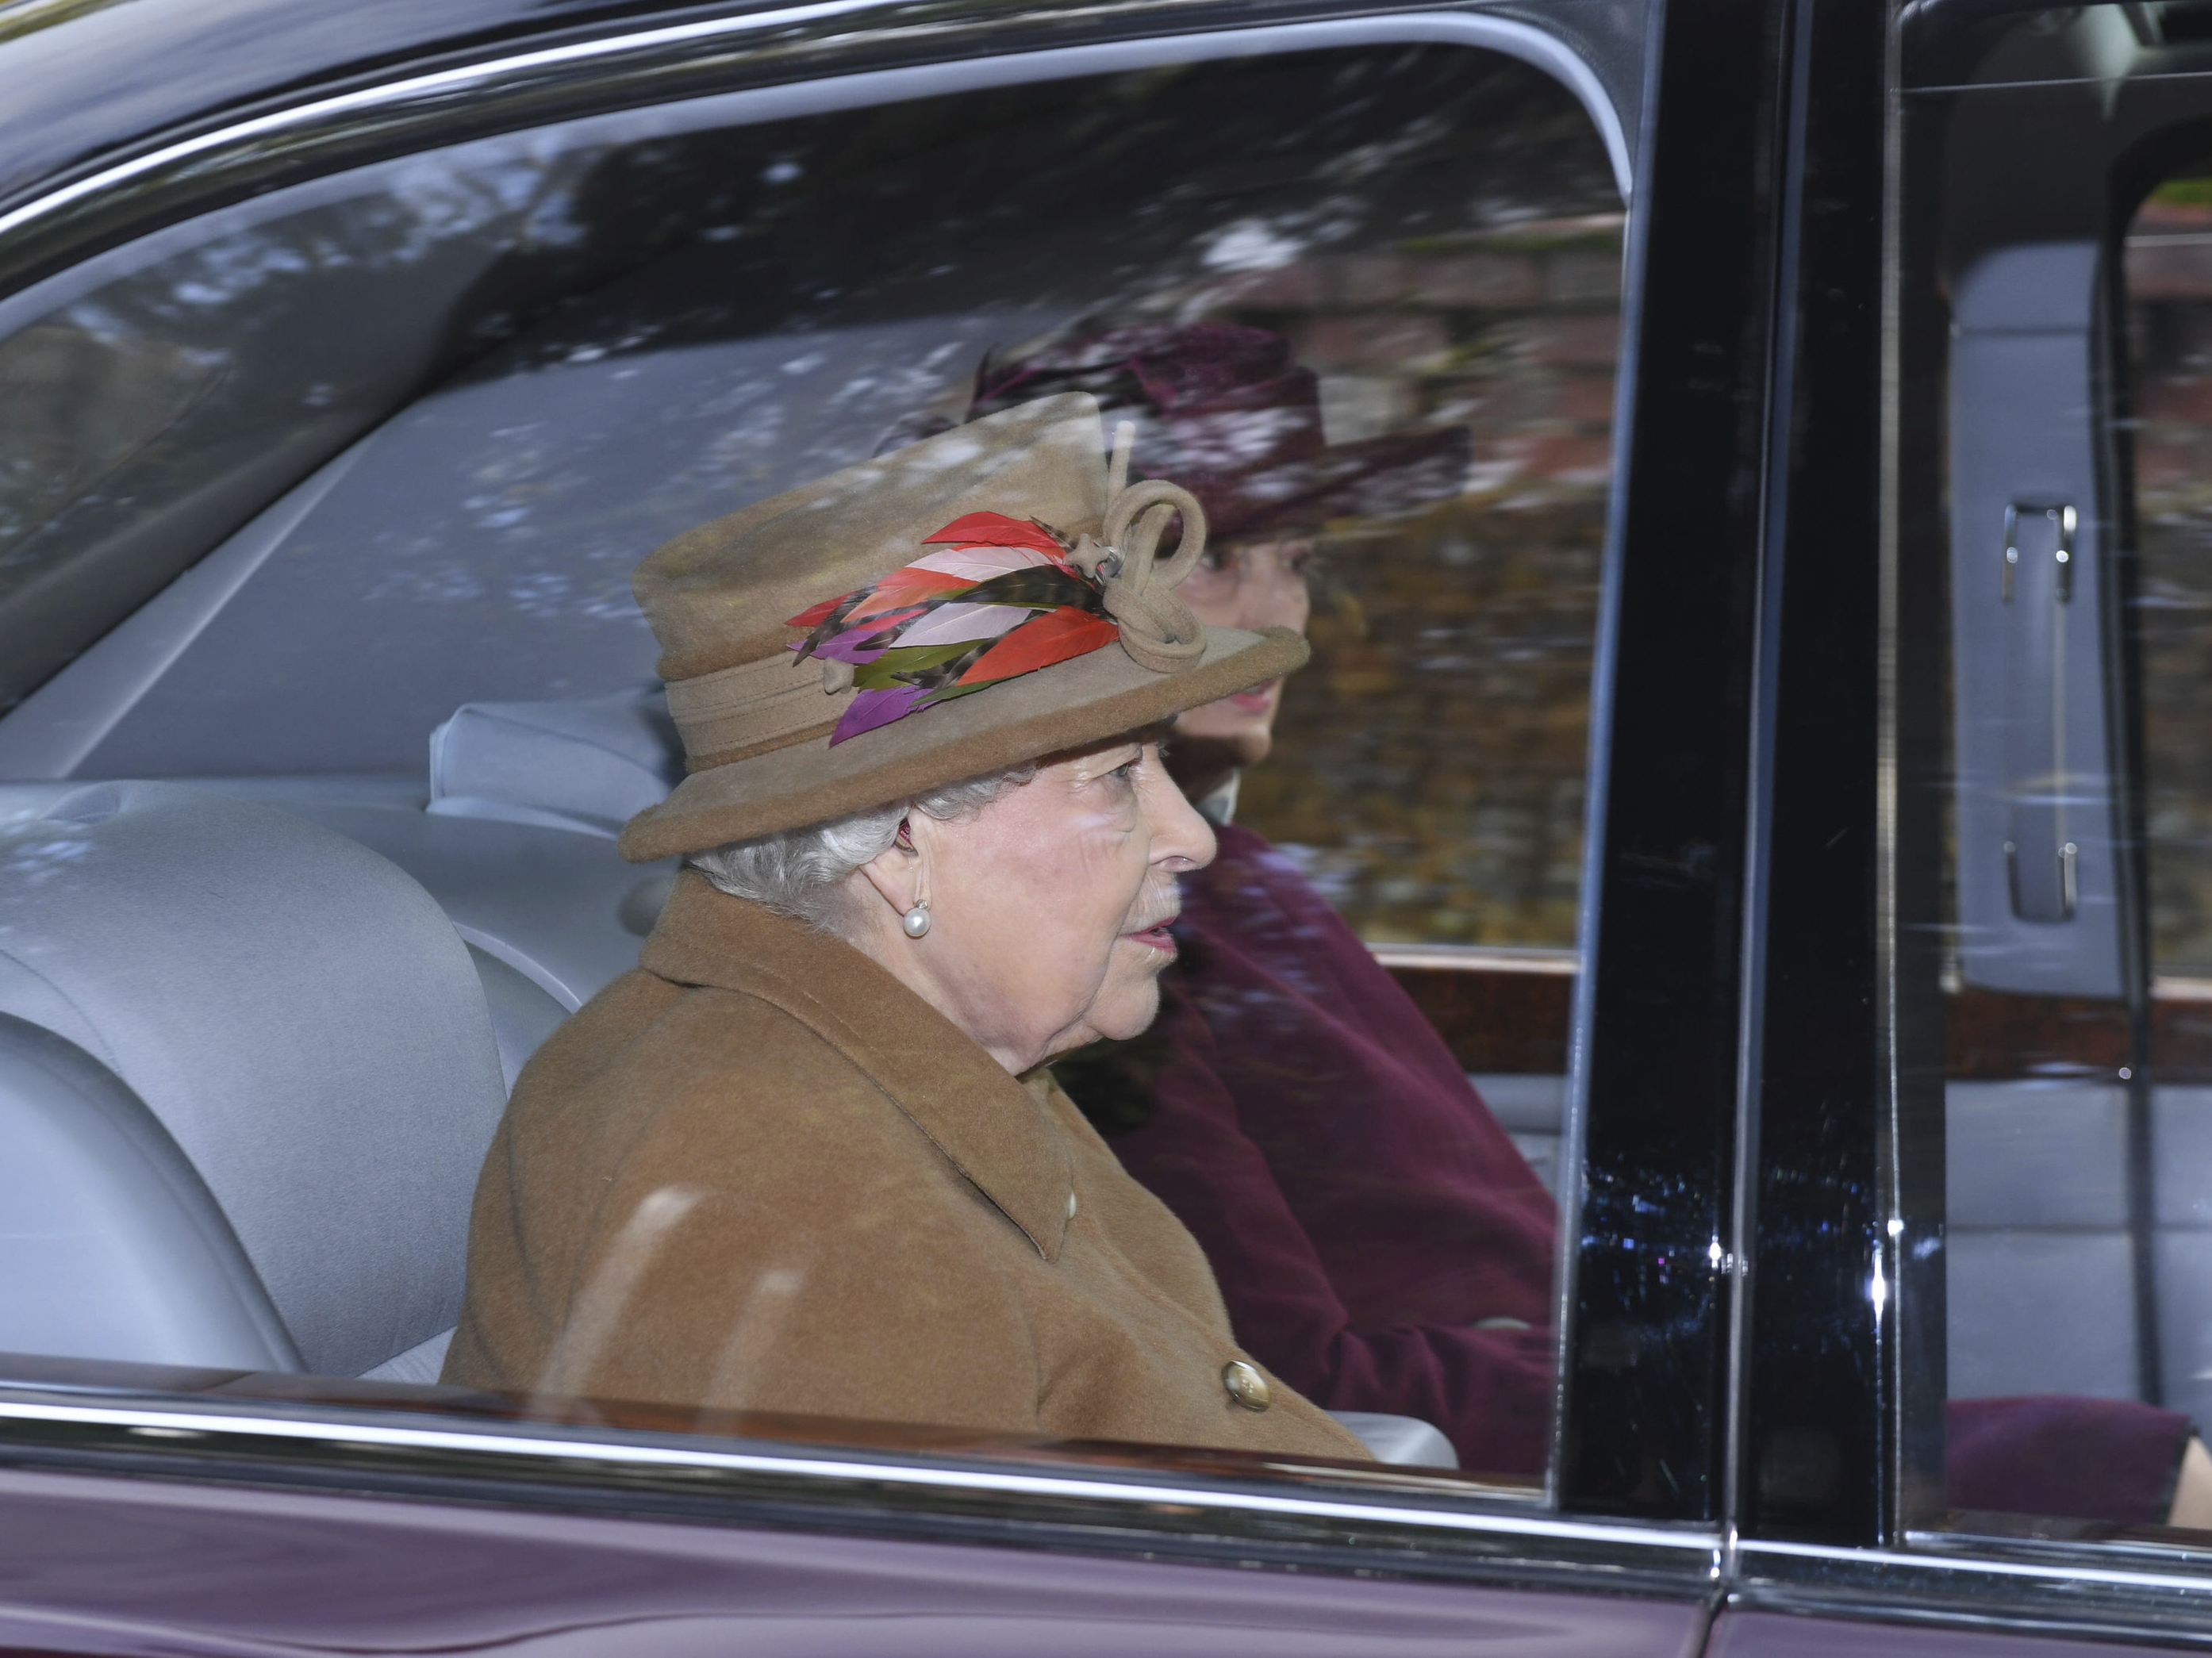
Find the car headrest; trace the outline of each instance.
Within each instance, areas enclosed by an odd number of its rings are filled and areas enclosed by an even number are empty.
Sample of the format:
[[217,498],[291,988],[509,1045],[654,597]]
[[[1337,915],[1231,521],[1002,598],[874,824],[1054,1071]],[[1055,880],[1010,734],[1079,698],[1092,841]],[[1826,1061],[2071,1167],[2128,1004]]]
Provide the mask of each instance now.
[[481,1161],[505,1103],[501,1066],[477,970],[451,923],[425,891],[395,865],[350,840],[276,810],[165,783],[92,784],[0,830],[0,1011],[52,1029],[108,1067],[146,1104],[204,1180],[313,1370],[353,1376],[451,1325],[459,1311],[469,1209]]
[[465,704],[431,734],[431,813],[530,823],[612,836],[629,817],[663,799],[684,774],[682,746],[658,686],[592,701]]

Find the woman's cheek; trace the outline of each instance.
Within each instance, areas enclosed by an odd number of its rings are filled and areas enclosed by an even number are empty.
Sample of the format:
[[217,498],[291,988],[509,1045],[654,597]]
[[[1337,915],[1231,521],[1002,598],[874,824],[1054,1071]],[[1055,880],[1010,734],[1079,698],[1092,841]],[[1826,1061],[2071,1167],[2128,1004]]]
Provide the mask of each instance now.
[[1081,1001],[1097,993],[1120,936],[1121,925],[1135,890],[1114,853],[1115,836],[1094,828],[1072,831],[1052,854],[1019,859],[981,873],[986,881],[987,899],[1000,917],[1009,995],[1032,996],[1047,986],[1057,986],[1059,1001]]
[[1095,895],[1102,909],[1119,904],[1116,920],[1135,894],[1134,880],[1140,879],[1145,863],[1142,849],[1133,846],[1133,814],[1116,811],[1088,815],[1073,827],[1066,843],[1070,858],[1069,878],[1079,890]]
[[1073,814],[1066,824],[1069,836],[1074,841],[1090,840],[1104,843],[1128,836],[1141,822],[1140,803],[1134,787],[1124,787],[1116,797],[1110,797],[1094,805],[1087,805]]

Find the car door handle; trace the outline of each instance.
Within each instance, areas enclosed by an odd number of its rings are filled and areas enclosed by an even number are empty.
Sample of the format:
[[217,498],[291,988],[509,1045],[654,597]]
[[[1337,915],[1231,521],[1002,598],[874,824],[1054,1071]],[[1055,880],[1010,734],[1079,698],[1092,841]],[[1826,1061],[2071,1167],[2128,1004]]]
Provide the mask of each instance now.
[[2066,673],[2078,516],[2073,504],[2012,502],[2004,507],[2002,592],[2008,718],[2004,751],[2008,830],[2005,846],[2013,911],[2021,920],[2047,923],[2070,920],[2077,906],[2079,847],[2069,821],[2075,793],[2067,749],[2069,703]]

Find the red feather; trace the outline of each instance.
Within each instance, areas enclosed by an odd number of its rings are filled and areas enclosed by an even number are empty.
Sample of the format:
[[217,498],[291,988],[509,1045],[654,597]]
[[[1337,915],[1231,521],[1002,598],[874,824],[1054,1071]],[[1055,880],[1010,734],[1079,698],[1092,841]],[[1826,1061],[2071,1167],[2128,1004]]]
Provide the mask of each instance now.
[[925,539],[925,544],[954,544],[971,545],[1030,548],[1064,561],[1067,549],[1038,524],[1016,520],[1000,513],[984,511],[965,515]]
[[824,600],[787,619],[786,625],[811,630],[826,620],[845,596],[840,595]]
[[[892,571],[873,584],[867,594],[843,620],[848,625],[880,616],[884,610],[910,607],[935,594],[955,592],[973,584],[973,579],[908,566]],[[848,592],[819,602],[787,620],[786,626],[811,629],[827,621],[836,608],[851,596]]]
[[1029,672],[1085,654],[1118,639],[1119,627],[1110,620],[1074,606],[1061,606],[1013,629],[968,669],[956,683],[980,684]]
[[894,571],[882,579],[869,597],[856,606],[846,619],[848,627],[878,620],[890,612],[912,609],[928,598],[939,594],[955,593],[975,585],[975,578],[908,567]]

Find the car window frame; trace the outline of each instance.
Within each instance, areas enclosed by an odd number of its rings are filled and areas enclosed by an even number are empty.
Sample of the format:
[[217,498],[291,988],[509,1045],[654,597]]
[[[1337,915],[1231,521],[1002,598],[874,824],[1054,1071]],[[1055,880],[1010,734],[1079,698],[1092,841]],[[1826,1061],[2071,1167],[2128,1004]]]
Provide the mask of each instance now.
[[[1528,22],[1483,11],[1405,12],[1382,5],[1359,14],[1150,33],[1150,19],[1072,44],[1048,14],[1012,18],[948,5],[935,27],[885,28],[857,39],[821,27],[802,47],[788,36],[884,5],[885,0],[817,0],[815,3],[602,36],[369,83],[137,146],[133,153],[48,184],[0,211],[0,300],[100,247],[140,237],[178,216],[358,164],[476,137],[720,94],[752,94],[762,122],[982,88],[1147,68],[1159,64],[1386,41],[1472,45],[1516,57],[1559,80],[1583,104],[1606,144],[1626,203],[1633,191],[1633,139],[1598,75],[1559,38]],[[1143,16],[1206,15],[1189,0],[1145,0]],[[988,44],[988,54],[963,58],[958,50]]]
[[[0,1398],[7,1460],[219,1479],[285,1479],[508,1501],[559,1500],[738,1520],[799,1516],[799,1523],[1061,1540],[1085,1550],[1176,1548],[1205,1558],[1269,1558],[1559,1587],[1601,1568],[1612,1589],[1706,1598],[1723,1568],[1721,1425],[1729,1248],[1692,1297],[1704,1353],[1678,1453],[1698,1476],[1692,1501],[1622,1504],[1564,1483],[1556,1512],[1511,1500],[1485,1507],[1474,1481],[1450,1503],[1380,1475],[1368,1499],[1279,1489],[1214,1472],[1202,1485],[1158,1471],[1011,1472],[988,1459],[880,1452],[720,1451],[600,1429],[400,1422],[359,1402],[302,1406],[137,1397],[91,1400],[81,1388]],[[1750,685],[1752,615],[1741,603],[1708,614],[1680,587],[1682,550],[1666,521],[1685,501],[1658,482],[1690,455],[1692,509],[1727,514],[1732,531],[1707,556],[1719,588],[1748,595],[1757,524],[1735,501],[1736,474],[1712,459],[1745,459],[1735,404],[1767,374],[1765,340],[1730,341],[1725,386],[1692,420],[1665,407],[1674,319],[1632,302],[1642,286],[1711,322],[1712,301],[1696,298],[1711,246],[1683,230],[1655,252],[1640,214],[1632,214],[1629,304],[1617,426],[1636,453],[1618,463],[1593,703],[1593,823],[1650,823],[1675,804],[1676,775],[1612,742],[1598,709],[1641,699],[1646,730],[1696,705],[1678,672],[1691,628],[1723,678]],[[425,79],[403,76],[337,99],[314,100],[144,153],[15,208],[0,223],[23,234],[0,259],[7,287],[277,182],[485,131],[483,110],[456,121],[441,103],[464,84],[497,92],[551,66],[525,54]],[[849,57],[872,65],[794,80],[776,26],[843,6],[718,20],[721,33],[757,32],[756,58],[684,71],[774,82],[752,88],[777,115],[948,88],[955,69],[984,85],[1215,55],[1405,39],[1536,49],[1541,31],[1486,12],[1366,15],[1175,33],[1210,14],[1168,0],[1070,43],[1065,23],[1033,51],[1018,48],[1043,22],[988,23],[993,56],[963,61],[959,28],[901,45],[909,61],[881,68],[879,40],[811,45],[813,70]],[[1744,828],[1724,788],[1674,831],[1686,851],[1669,867],[1615,835],[1589,836],[1572,1076],[1632,1013],[1648,1035],[1673,1026],[1691,1001],[1707,1029],[1716,995],[1733,1010]],[[1625,1203],[1675,1199],[1688,1170],[1692,1199],[1679,1219],[1698,1238],[1737,1236],[1724,1181],[1696,1179],[1732,1156],[1736,1088],[1732,1041],[1677,1087],[1571,1133],[1569,1159],[1609,1157]],[[1760,6],[1735,0],[1732,11],[1667,22],[1664,63],[1680,110],[1705,99],[1711,118],[1634,183],[1686,201],[1702,167],[1743,157],[1773,67],[1764,27],[1728,64],[1745,98],[1711,100],[1712,50]],[[561,48],[566,116],[586,103],[667,103],[673,71],[652,54],[696,38],[684,26]],[[1580,1357],[1564,1385],[1563,1444],[1624,1399],[1577,1336],[1590,1314],[1575,1270],[1563,1275],[1564,1339]],[[1632,1353],[1682,1327],[1684,1299],[1665,1284],[1615,1280],[1608,1306]],[[1771,260],[1771,201],[1755,187],[1705,226],[1736,255],[1740,282],[1758,284]],[[1717,780],[1741,779],[1748,703],[1740,695],[1729,719],[1676,724],[1672,740]],[[1627,1397],[1664,1415],[1680,1403],[1686,1376],[1680,1365],[1642,1366]],[[1668,942],[1683,936],[1685,869],[1693,934],[1711,942],[1711,970],[1685,975]],[[1643,153],[1648,163],[1662,83],[1656,66],[1643,102]],[[498,108],[550,119],[542,83]],[[1656,1123],[1686,1153],[1642,1165]],[[1656,598],[1633,609],[1620,595],[1629,582]],[[1648,900],[1640,914],[1612,900],[1634,890]],[[128,222],[106,214],[114,197],[128,198]],[[979,32],[989,15],[977,6],[961,15]],[[1615,1107],[1634,1078],[1614,1072]],[[1671,421],[1666,442],[1638,439]]]
[[[1899,392],[1905,360],[1931,349],[1901,293],[1928,226],[1908,216],[1899,9],[1792,0],[1779,8],[1800,115],[1779,120],[1791,193],[1777,313],[1803,344],[1776,383],[1767,484],[1776,516],[1765,561],[1759,824],[1764,920],[1747,1017],[1761,1058],[1746,1083],[1741,1192],[1756,1217],[1737,1421],[1732,1436],[1738,1524],[1726,1570],[1729,1612],[1785,1612],[1800,1619],[1932,1626],[2160,1645],[2201,1645],[2211,1633],[2212,1548],[2191,1534],[2143,1528],[2087,1539],[2023,1521],[2015,1536],[1945,1530],[1942,1106],[1939,953],[1899,918],[1929,914],[1944,853],[1932,814],[1899,811],[1899,795],[1917,780],[1942,775],[1940,723],[1912,716],[1942,703],[1934,627],[1948,562],[1925,560],[1929,527],[1905,520],[1929,499],[1942,452],[1935,398]],[[1794,1418],[1806,1398],[1844,1420],[1872,1455],[1841,1499],[1819,1510],[1760,1500],[1760,1435]],[[1775,1166],[1824,1175],[1826,1206],[1782,1191],[1760,1174]],[[1863,1064],[1839,1086],[1831,1062],[1839,1046],[1856,1045]],[[1879,223],[1878,258],[1838,231]],[[1796,1303],[1780,1316],[1769,1302],[1779,1275]],[[1807,1333],[1825,1320],[1845,1338],[1816,1345]],[[1859,644],[1836,651],[1832,635],[1854,629]]]

